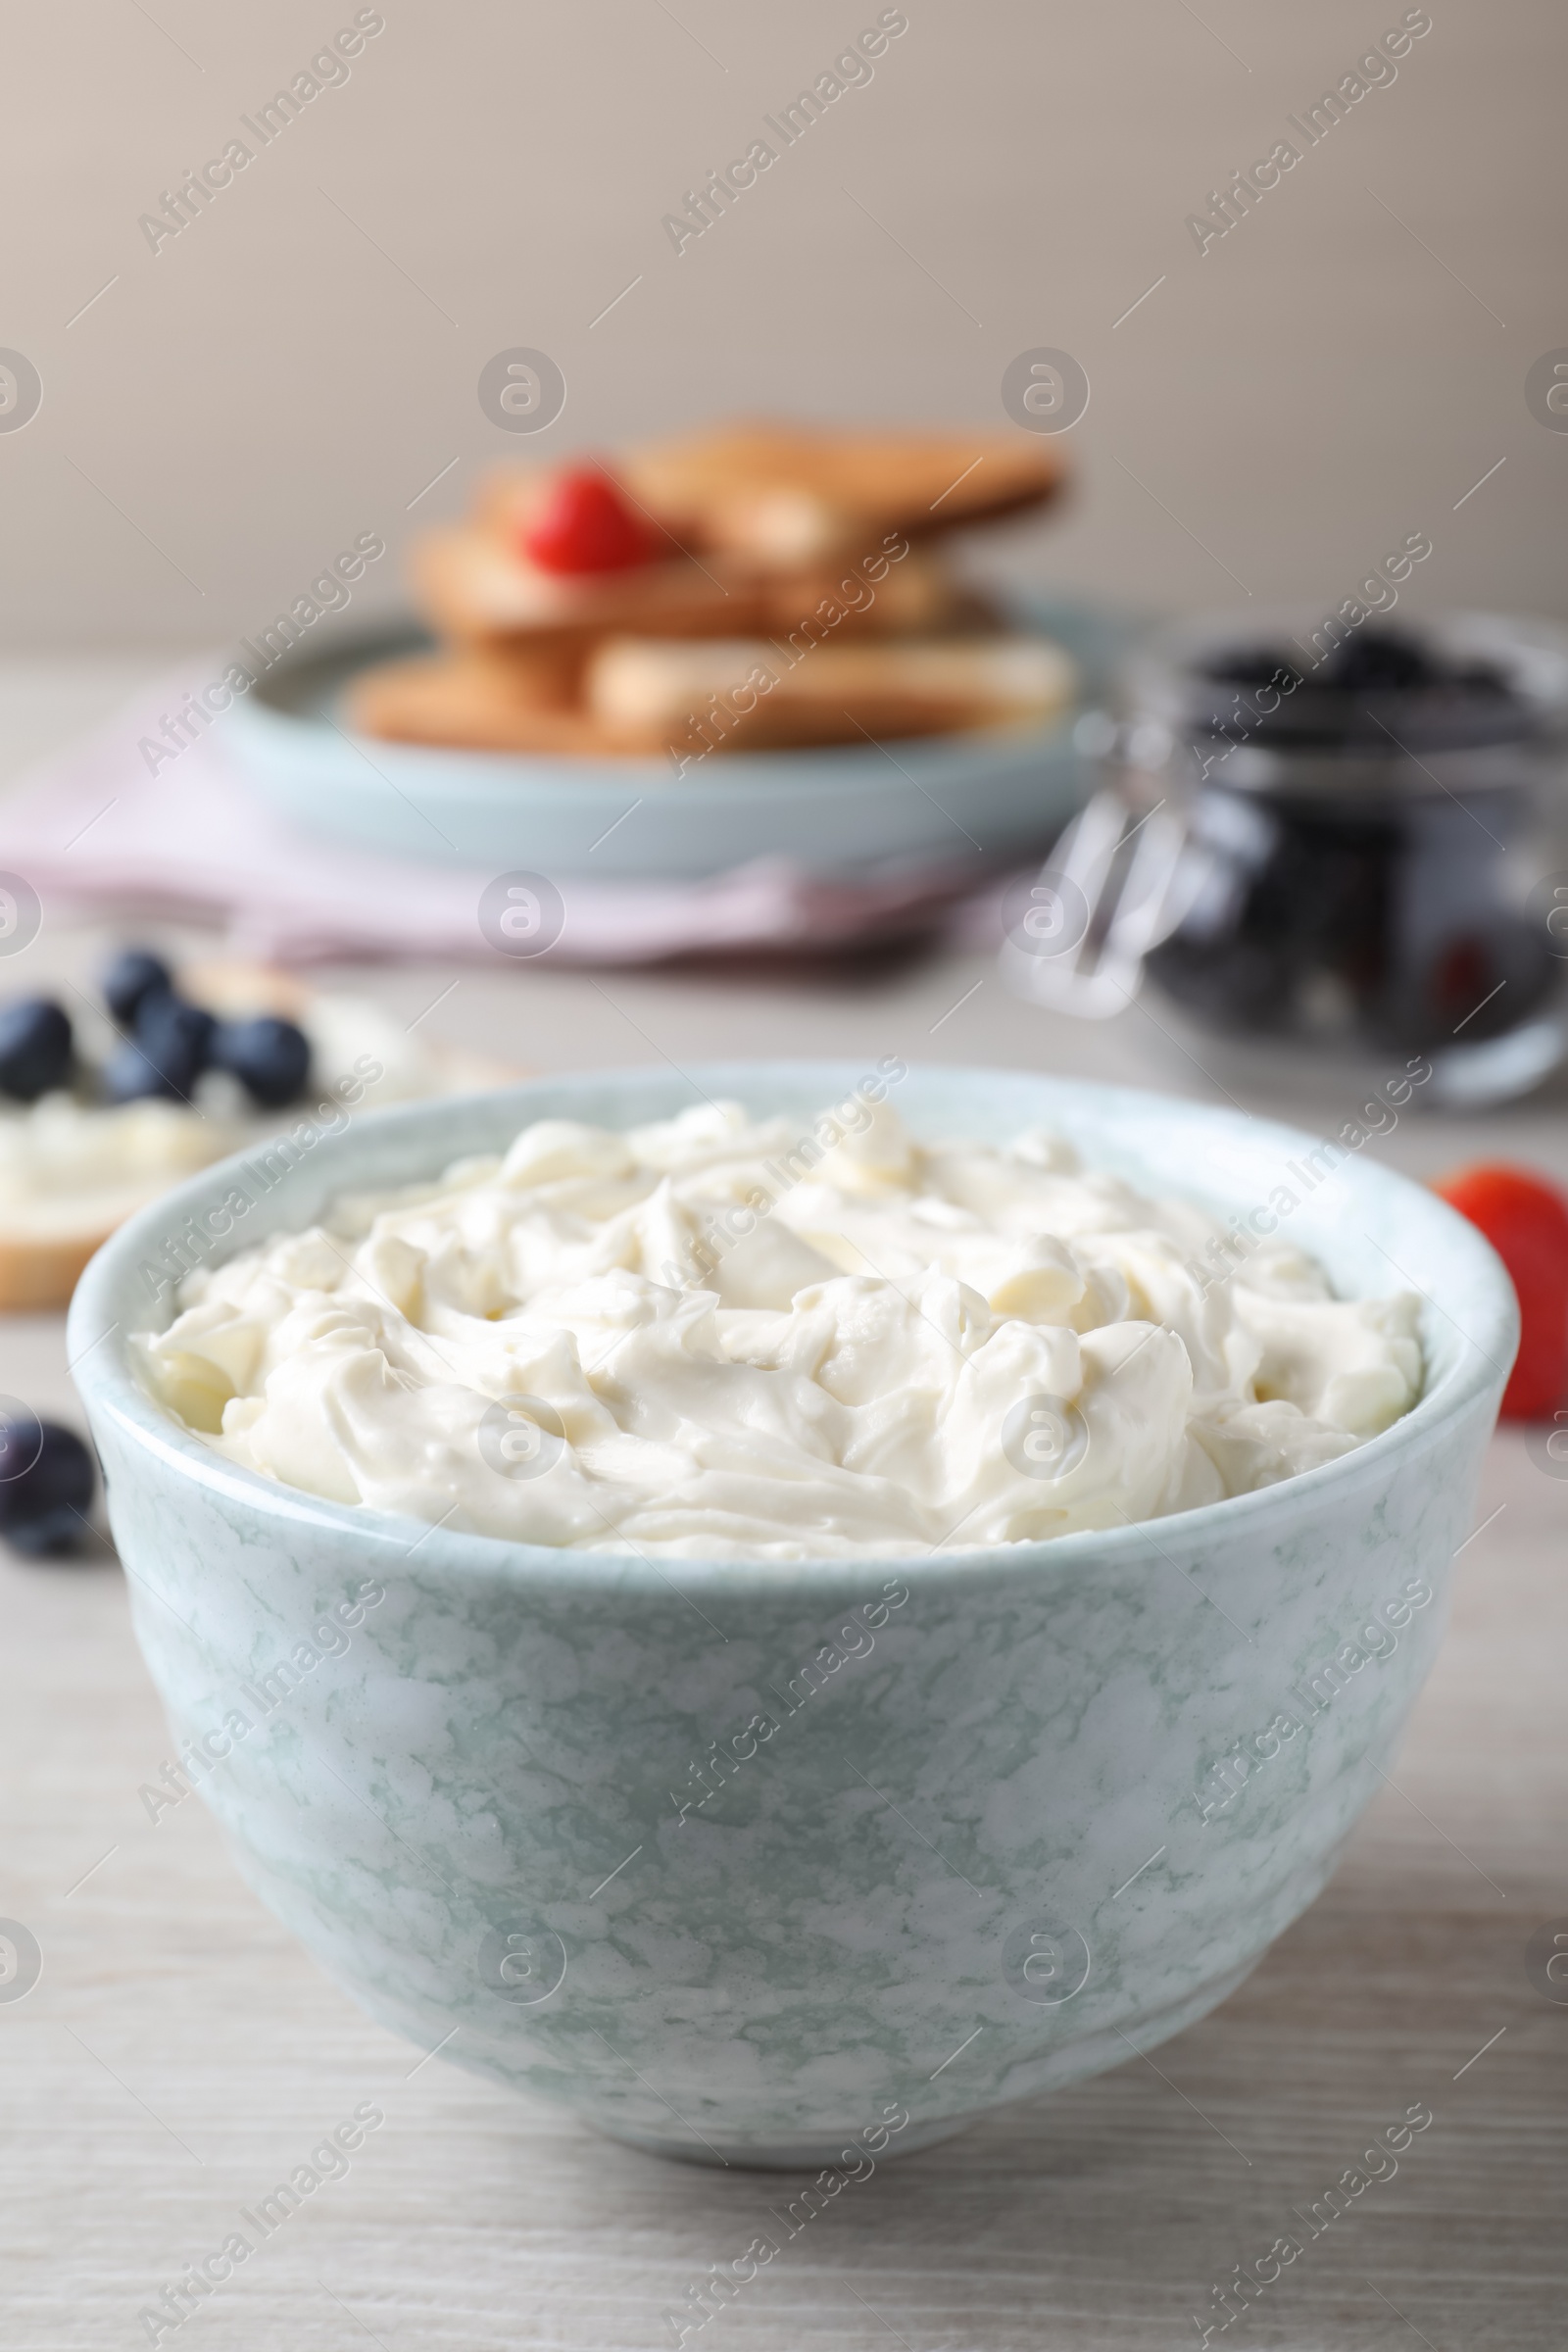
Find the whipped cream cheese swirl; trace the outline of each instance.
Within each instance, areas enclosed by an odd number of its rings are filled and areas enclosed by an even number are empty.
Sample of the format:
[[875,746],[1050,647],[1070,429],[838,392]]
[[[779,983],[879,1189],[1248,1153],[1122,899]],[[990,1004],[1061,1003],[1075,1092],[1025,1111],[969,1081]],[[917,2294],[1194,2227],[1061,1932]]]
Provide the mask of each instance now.
[[1408,1409],[1423,1379],[1414,1297],[1337,1300],[1316,1264],[1280,1239],[1226,1262],[1219,1228],[1201,1211],[1084,1167],[1065,1141],[1032,1131],[1005,1148],[956,1140],[917,1146],[891,1107],[879,1077],[807,1130],[720,1102],[622,1134],[556,1119],[528,1126],[504,1156],[460,1161],[438,1183],[340,1201],[329,1226],[275,1240],[185,1280],[172,1328],[138,1342],[154,1392],[226,1457],[310,1494],[534,1544],[697,1558],[799,1559],[993,1545],[1145,1520],[1269,1485],[1347,1452]]

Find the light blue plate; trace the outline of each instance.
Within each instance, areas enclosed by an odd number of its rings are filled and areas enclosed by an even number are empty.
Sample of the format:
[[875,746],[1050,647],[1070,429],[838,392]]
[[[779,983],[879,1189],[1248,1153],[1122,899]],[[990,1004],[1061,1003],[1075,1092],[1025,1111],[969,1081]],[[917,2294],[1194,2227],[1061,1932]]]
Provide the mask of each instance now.
[[[815,875],[845,879],[964,856],[993,861],[1048,844],[1077,806],[1084,784],[1069,718],[1047,730],[903,740],[891,745],[722,757],[677,780],[668,760],[500,755],[404,745],[351,735],[341,723],[343,690],[364,666],[424,650],[426,641],[408,626],[357,641],[328,656],[287,657],[223,719],[224,739],[257,793],[307,828],[380,851],[499,871],[527,867],[564,877],[700,879],[768,856],[784,856]],[[1024,617],[1078,660],[1089,699],[1101,693],[1129,634],[1126,623],[1075,605],[1031,601]]]

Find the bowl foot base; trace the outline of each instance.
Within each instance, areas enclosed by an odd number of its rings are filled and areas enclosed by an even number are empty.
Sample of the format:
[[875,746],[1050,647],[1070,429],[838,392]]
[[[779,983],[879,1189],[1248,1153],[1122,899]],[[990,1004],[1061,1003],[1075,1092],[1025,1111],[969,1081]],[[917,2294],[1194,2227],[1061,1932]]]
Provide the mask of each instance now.
[[[703,2166],[770,2171],[816,2171],[855,2162],[856,2132],[852,2126],[836,2135],[818,2134],[771,2138],[717,2138],[710,2142],[639,2133],[595,2122],[594,2128],[621,2143],[647,2153]],[[972,2115],[912,2126],[898,2133],[873,2160],[878,2163],[929,2147],[966,2131],[978,2118]]]

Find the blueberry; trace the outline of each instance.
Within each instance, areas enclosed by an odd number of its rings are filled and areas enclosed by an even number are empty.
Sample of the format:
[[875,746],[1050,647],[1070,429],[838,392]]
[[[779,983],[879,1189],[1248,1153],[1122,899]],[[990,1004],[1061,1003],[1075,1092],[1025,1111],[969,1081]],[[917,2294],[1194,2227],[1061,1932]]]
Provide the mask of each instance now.
[[17,1398],[0,1398],[0,1517],[4,1512],[4,1499],[28,1476],[40,1459],[43,1446],[43,1425],[36,1415]]
[[1445,683],[1443,669],[1435,664],[1422,645],[1400,629],[1372,626],[1361,635],[1337,645],[1324,663],[1322,682],[1349,695],[1368,697],[1415,693]]
[[148,949],[128,948],[117,955],[101,974],[100,989],[113,1019],[123,1028],[130,1029],[145,999],[154,994],[171,995],[174,989],[169,966]]
[[96,1485],[92,1452],[75,1433],[63,1425],[41,1419],[12,1399],[0,1407],[0,1531],[15,1548],[31,1556],[61,1556],[81,1547],[92,1532],[86,1522]]
[[242,1082],[255,1102],[264,1108],[279,1108],[296,1100],[304,1089],[310,1072],[311,1050],[308,1038],[296,1024],[270,1015],[220,1024],[212,1048],[212,1061]]
[[145,997],[137,1014],[134,1031],[136,1042],[156,1055],[165,1052],[184,1058],[195,1075],[209,1065],[213,1041],[219,1025],[214,1013],[172,993],[159,993]]
[[1286,680],[1292,680],[1292,692],[1300,685],[1301,680],[1291,658],[1275,647],[1264,645],[1248,645],[1222,652],[1200,665],[1200,674],[1216,683],[1231,684],[1252,691],[1266,688],[1278,681],[1283,690]]
[[71,1066],[73,1048],[72,1024],[66,1012],[50,999],[30,998],[0,1008],[0,1092],[27,1103],[66,1082]]
[[60,1504],[5,1528],[6,1537],[14,1549],[28,1557],[63,1557],[74,1554],[85,1548],[93,1533],[72,1506]]
[[104,1102],[111,1105],[120,1105],[143,1099],[177,1101],[178,1096],[139,1047],[125,1039],[113,1049],[102,1067],[101,1085]]
[[169,994],[155,993],[144,997],[138,1011],[134,1037],[119,1044],[103,1067],[103,1084],[106,1100],[117,1104],[146,1098],[189,1102],[198,1079],[208,1064],[218,1023],[212,1013]]

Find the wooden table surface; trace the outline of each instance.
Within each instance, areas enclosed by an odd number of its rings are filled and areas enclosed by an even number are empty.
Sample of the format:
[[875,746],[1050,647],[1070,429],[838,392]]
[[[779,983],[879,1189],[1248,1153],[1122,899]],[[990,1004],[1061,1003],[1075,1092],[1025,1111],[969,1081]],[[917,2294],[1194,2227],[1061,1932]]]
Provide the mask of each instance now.
[[[1511,1431],[1494,1443],[1476,1533],[1459,1557],[1453,1627],[1394,1771],[1327,1891],[1222,2010],[1153,2053],[1063,2093],[1027,2103],[851,2187],[701,2332],[702,2352],[863,2352],[898,2343],[910,2352],[1136,2352],[1200,2343],[1321,2352],[1428,2344],[1436,2352],[1554,2352],[1568,2340],[1568,2013],[1532,1981],[1525,1946],[1550,1921],[1568,1931],[1567,1486]],[[638,2155],[390,2038],[330,1985],[242,1886],[198,1797],[148,1820],[137,1793],[171,1750],[129,1630],[122,1579],[110,1558],[67,1567],[0,1559],[0,1915],[25,1923],[43,1951],[42,1977],[24,2000],[0,2001],[0,2340],[9,2352],[93,2352],[154,2340],[143,2312],[240,2225],[237,2217],[364,2101],[386,2122],[232,2278],[158,2341],[191,2352],[520,2347],[640,2352],[677,2344],[669,2318],[710,2267],[739,2254],[792,2189],[788,2178],[698,2170]],[[1094,1030],[1055,1021],[1007,998],[986,954],[783,974],[486,972],[416,966],[352,978],[413,1018],[455,979],[431,1023],[451,1038],[543,1067],[824,1052],[1075,1069],[1221,1100],[1244,1082],[1136,1009]],[[1386,2127],[1421,2100],[1433,2125],[1222,2333],[1213,2291],[1240,2263],[1251,2270]],[[1422,1115],[1368,1148],[1420,1175],[1484,1150],[1527,1155],[1568,1177],[1568,1120],[1560,1095],[1481,1125]],[[0,679],[0,737],[14,760],[80,723],[120,688],[126,665],[89,664]],[[0,1390],[77,1419],[56,1318],[0,1326]],[[1355,1102],[1286,1070],[1248,1106],[1336,1128]],[[91,970],[102,936],[58,928],[28,951],[27,987]]]

